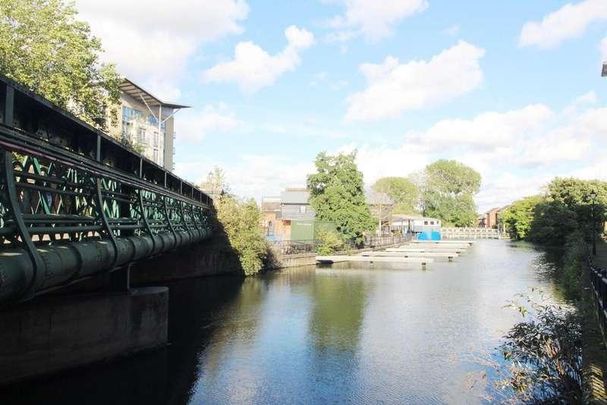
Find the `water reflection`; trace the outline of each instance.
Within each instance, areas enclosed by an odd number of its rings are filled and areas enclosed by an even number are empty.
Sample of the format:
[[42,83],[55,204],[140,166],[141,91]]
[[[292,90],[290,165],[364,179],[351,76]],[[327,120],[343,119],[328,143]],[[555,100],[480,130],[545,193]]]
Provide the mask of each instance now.
[[[92,392],[99,403],[128,403],[137,398],[144,403],[312,403],[341,402],[478,403],[491,393],[492,370],[483,359],[490,359],[502,336],[519,318],[504,307],[517,293],[525,293],[532,287],[540,287],[552,295],[551,282],[538,273],[541,254],[529,246],[502,241],[481,241],[453,263],[436,262],[425,271],[416,266],[362,266],[291,270],[246,280],[218,278],[185,281],[171,285],[170,349],[112,364],[75,375],[65,375],[50,382],[35,384],[21,390],[21,400],[50,403],[88,398]],[[484,373],[488,378],[471,378]]]

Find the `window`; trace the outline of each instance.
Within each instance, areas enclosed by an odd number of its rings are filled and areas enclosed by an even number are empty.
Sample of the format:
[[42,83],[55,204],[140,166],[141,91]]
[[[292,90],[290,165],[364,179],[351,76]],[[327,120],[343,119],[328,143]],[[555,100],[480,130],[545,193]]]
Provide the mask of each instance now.
[[123,121],[130,121],[135,120],[143,116],[143,114],[141,111],[131,108],[127,106],[123,106],[122,109]]
[[139,128],[138,131],[138,137],[137,139],[138,143],[142,144],[146,142],[145,136],[146,134],[146,129],[144,128]]
[[155,131],[154,134],[154,147],[158,147],[159,136],[158,131]]
[[428,225],[428,221],[424,221],[424,225]]
[[305,214],[306,212],[306,206],[302,205],[299,208],[299,210],[301,214]]
[[153,154],[153,161],[157,163],[158,163],[158,150],[156,149],[154,149]]
[[434,221],[430,221],[430,225],[434,225]]

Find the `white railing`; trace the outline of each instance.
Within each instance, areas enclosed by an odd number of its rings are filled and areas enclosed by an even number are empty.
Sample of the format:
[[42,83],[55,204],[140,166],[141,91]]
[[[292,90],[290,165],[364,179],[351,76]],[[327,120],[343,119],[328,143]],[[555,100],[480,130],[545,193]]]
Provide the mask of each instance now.
[[507,237],[499,230],[494,228],[460,227],[442,227],[441,230],[441,234],[444,239],[503,239]]

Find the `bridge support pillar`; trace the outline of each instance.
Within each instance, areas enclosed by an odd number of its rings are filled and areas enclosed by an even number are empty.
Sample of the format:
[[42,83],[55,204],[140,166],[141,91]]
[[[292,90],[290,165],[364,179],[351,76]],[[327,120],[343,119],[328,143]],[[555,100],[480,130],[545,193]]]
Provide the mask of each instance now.
[[[64,296],[45,296],[23,304],[0,310],[0,385],[55,372],[145,350],[163,346],[167,343],[168,325],[168,287],[147,287],[118,292]],[[124,275],[119,285],[124,286]]]

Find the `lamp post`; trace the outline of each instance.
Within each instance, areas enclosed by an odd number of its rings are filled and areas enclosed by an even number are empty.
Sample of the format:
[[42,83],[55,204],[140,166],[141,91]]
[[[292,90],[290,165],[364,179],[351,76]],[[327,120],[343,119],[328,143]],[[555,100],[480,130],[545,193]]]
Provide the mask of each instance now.
[[592,243],[592,252],[593,256],[596,256],[596,216],[595,217],[596,210],[596,199],[597,195],[595,191],[592,191],[589,195],[589,196],[591,200],[591,221]]

